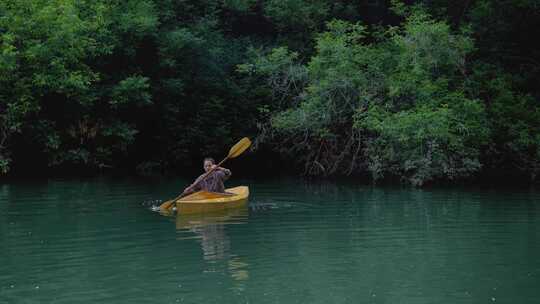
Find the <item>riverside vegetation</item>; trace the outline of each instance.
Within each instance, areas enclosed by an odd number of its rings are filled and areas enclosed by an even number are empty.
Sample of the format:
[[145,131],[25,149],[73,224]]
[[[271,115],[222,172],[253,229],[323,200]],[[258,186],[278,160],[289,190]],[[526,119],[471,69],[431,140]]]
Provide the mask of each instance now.
[[318,176],[362,175],[378,181],[395,179],[415,185],[507,174],[534,182],[540,171],[540,93],[539,88],[540,52],[534,40],[540,33],[540,3],[536,0],[387,1],[227,0],[127,0],[123,1],[85,0],[0,0],[0,168],[3,175],[40,170],[102,170],[106,168],[137,168],[138,172],[177,171],[185,166],[199,163],[202,155],[215,154],[245,135],[255,137],[255,149],[273,151],[296,164],[297,173]]

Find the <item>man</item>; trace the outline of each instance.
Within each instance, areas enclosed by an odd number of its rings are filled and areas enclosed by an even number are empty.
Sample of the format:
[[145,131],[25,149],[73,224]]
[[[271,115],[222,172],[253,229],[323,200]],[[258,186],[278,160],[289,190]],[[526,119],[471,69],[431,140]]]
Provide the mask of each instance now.
[[[184,190],[183,194],[186,195],[199,191],[203,190],[211,192],[225,193],[224,183],[223,182],[229,178],[232,174],[230,170],[222,167],[217,167],[213,158],[205,158],[203,162],[203,166],[206,173],[201,175],[196,179],[194,183],[189,186]],[[212,170],[213,168],[214,170],[203,179],[205,174]]]

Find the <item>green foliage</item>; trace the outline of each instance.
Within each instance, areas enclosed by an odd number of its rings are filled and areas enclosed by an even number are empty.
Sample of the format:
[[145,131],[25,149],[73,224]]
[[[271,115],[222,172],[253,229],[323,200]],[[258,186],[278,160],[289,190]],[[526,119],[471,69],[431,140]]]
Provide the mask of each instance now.
[[327,16],[331,4],[327,1],[318,0],[314,1],[294,0],[270,0],[264,2],[264,14],[274,20],[278,27],[285,29],[307,30],[311,30],[317,27]]
[[156,32],[159,22],[155,5],[152,1],[142,0],[132,0],[130,1],[125,1],[116,7],[116,13],[119,15],[116,17],[117,27],[120,32],[129,35],[139,38],[149,35],[152,35]]
[[224,0],[224,7],[230,9],[246,12],[253,8],[257,3],[259,1],[255,0]]
[[485,63],[477,65],[470,79],[470,91],[486,98],[490,129],[492,130],[489,147],[486,152],[486,156],[490,161],[490,166],[495,169],[514,168],[534,180],[540,171],[540,142],[539,138],[540,130],[540,106],[535,98],[529,94],[521,94],[511,85],[515,82],[510,75],[504,73],[501,69],[491,65]]
[[392,58],[396,61],[394,70],[387,71],[386,88],[387,93],[382,102],[369,104],[366,109],[362,108],[356,118],[357,126],[376,136],[366,142],[366,154],[368,166],[375,179],[382,177],[387,174],[401,177],[416,185],[439,179],[453,179],[467,176],[481,169],[479,158],[481,146],[487,142],[488,130],[485,126],[486,118],[484,108],[479,101],[466,98],[462,90],[465,79],[463,72],[466,68],[466,55],[473,50],[472,42],[468,37],[451,33],[450,28],[445,23],[433,21],[421,10],[409,16],[402,30],[391,37]]
[[265,142],[304,167],[305,174],[320,175],[354,174],[371,175],[374,180],[398,179],[417,185],[443,180],[453,180],[500,168],[536,178],[540,170],[539,52],[534,42],[540,27],[537,0],[471,1],[380,1],[128,0],[124,1],[86,0],[29,0],[25,1],[0,1],[0,173],[45,165],[60,168],[95,169],[122,166],[147,174],[198,164],[202,156],[220,154],[238,138],[258,133],[254,146]]
[[40,99],[50,92],[58,92],[67,96],[75,96],[88,89],[89,85],[97,79],[97,74],[91,71],[83,61],[87,57],[91,57],[108,48],[100,47],[92,35],[92,31],[97,27],[91,21],[83,20],[77,15],[74,3],[67,1],[29,1],[27,2],[14,2],[2,5],[4,14],[0,20],[0,27],[3,31],[2,36],[0,67],[0,108],[2,136],[2,144],[0,151],[5,169],[9,163],[10,159],[8,150],[11,138],[15,132],[20,132],[30,114],[38,113],[41,107]]
[[[421,10],[410,15],[401,29],[391,29],[386,39],[370,44],[366,38],[369,34],[364,26],[341,21],[333,21],[327,24],[328,31],[319,35],[316,41],[316,52],[307,65],[309,78],[302,92],[294,98],[301,102],[291,104],[291,108],[274,113],[270,125],[277,134],[275,140],[295,138],[298,144],[289,152],[294,153],[302,152],[299,160],[304,162],[307,173],[317,174],[350,173],[356,168],[367,168],[375,180],[388,175],[401,177],[416,185],[439,179],[452,179],[466,176],[479,170],[481,165],[478,159],[482,145],[486,143],[488,131],[485,127],[485,111],[481,103],[477,100],[467,98],[463,92],[465,78],[462,72],[466,66],[465,55],[473,50],[471,40],[465,36],[451,33],[450,28],[443,22],[435,22]],[[274,51],[264,59],[255,60],[253,65],[257,71],[273,78],[282,67],[271,60]]]
[[146,105],[151,104],[151,96],[148,91],[150,87],[148,78],[140,76],[132,76],[120,81],[117,85],[112,88],[112,91],[110,103],[114,108],[131,103],[136,103],[140,105]]
[[[99,69],[91,64],[92,60],[102,59],[113,54],[120,40],[112,36],[116,26],[123,33],[141,34],[155,29],[156,21],[148,11],[151,7],[141,1],[126,3],[116,21],[109,19],[122,8],[108,5],[103,2],[58,0],[52,1],[13,2],[5,6],[5,14],[0,20],[0,28],[4,29],[0,63],[2,134],[2,143],[1,153],[4,164],[8,164],[10,139],[17,132],[29,133],[41,145],[40,150],[48,154],[51,166],[82,163],[89,167],[110,165],[113,160],[111,156],[117,152],[126,152],[126,146],[134,142],[133,134],[137,132],[133,127],[113,128],[120,122],[104,123],[119,115],[127,108],[151,103],[148,78],[141,76],[129,76],[116,83],[108,77],[103,77]],[[41,118],[40,125],[35,125],[30,121],[37,116]],[[104,107],[102,100],[109,100],[109,107]],[[98,88],[105,92],[97,94]],[[66,117],[63,111],[70,111]]]
[[481,125],[485,116],[483,107],[476,101],[467,100],[460,96],[456,96],[454,102],[460,106],[449,107],[444,104],[438,108],[434,108],[428,105],[420,105],[410,110],[392,113],[377,105],[370,106],[367,110],[357,116],[358,126],[377,135],[367,140],[366,147],[366,154],[369,169],[375,180],[382,178],[387,174],[403,178],[415,185],[421,185],[426,182],[438,179],[453,179],[463,177],[475,172],[482,167],[479,161],[480,145],[487,141],[487,129]]

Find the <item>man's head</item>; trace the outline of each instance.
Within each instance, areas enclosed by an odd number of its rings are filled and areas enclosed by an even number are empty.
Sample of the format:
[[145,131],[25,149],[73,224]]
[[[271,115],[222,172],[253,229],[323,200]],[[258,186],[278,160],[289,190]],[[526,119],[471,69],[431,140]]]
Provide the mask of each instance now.
[[210,171],[212,167],[215,163],[215,160],[212,158],[208,157],[206,158],[205,158],[203,162],[203,166],[205,171],[206,172]]

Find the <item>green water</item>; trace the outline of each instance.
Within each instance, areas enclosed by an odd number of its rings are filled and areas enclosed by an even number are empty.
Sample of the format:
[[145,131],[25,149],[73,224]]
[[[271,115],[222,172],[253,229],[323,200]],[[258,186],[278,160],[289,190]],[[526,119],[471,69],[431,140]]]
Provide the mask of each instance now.
[[229,185],[248,184],[251,192],[249,207],[231,213],[202,217],[166,217],[148,209],[152,200],[169,198],[182,189],[188,181],[163,181],[99,179],[101,180],[17,182],[0,185],[0,303],[452,303],[540,303],[540,192],[532,190],[501,190],[381,188],[348,184],[305,183],[299,180],[261,181],[231,181]]

